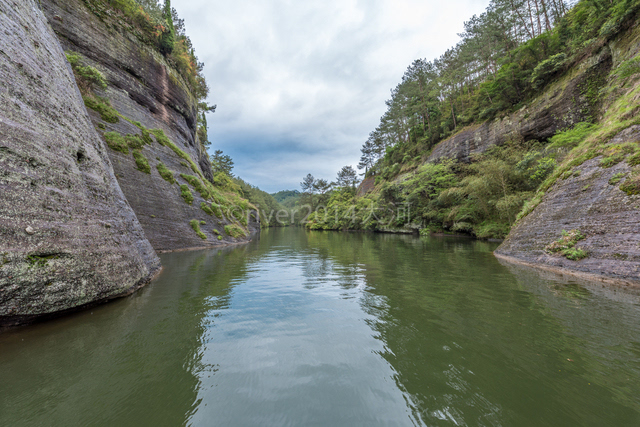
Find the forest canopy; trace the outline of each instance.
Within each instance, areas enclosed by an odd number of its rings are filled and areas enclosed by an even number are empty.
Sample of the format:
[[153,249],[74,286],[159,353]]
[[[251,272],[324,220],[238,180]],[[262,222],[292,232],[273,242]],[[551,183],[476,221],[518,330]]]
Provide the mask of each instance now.
[[601,47],[635,16],[640,4],[639,0],[583,0],[574,6],[571,2],[560,0],[491,0],[485,12],[466,21],[459,43],[434,60],[418,59],[408,66],[399,84],[391,90],[391,98],[386,101],[387,109],[376,128],[369,135],[361,150],[362,155],[359,167],[369,176],[383,173],[388,178],[398,173],[392,166],[417,161],[436,144],[467,125],[503,116],[522,107],[549,83],[583,58]]

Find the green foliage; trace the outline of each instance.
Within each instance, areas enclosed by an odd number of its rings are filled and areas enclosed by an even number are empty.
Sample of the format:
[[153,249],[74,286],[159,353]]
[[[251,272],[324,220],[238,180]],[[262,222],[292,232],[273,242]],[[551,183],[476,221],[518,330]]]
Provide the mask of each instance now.
[[246,237],[246,232],[240,227],[234,224],[229,224],[231,225],[226,225],[224,228],[226,234],[234,238],[245,237]]
[[615,75],[620,79],[625,79],[637,74],[640,73],[640,55],[633,58],[625,61],[620,64],[615,71]]
[[540,62],[535,68],[532,73],[531,84],[534,90],[539,90],[547,84],[553,76],[557,75],[565,66],[567,62],[567,55],[564,53],[559,53]]
[[215,235],[219,235],[220,233],[217,229],[213,229],[212,231]]
[[620,190],[624,191],[628,196],[636,195],[640,194],[640,174],[636,170],[632,175],[632,176],[625,180],[620,186]]
[[[548,2],[539,10],[537,2],[491,0],[486,12],[466,22],[462,40],[453,48],[432,62],[422,59],[414,61],[407,69],[401,81],[391,92],[391,98],[386,103],[388,107],[379,124],[363,145],[360,168],[365,169],[367,176],[378,175],[377,183],[393,179],[423,158],[435,144],[472,124],[504,116],[515,111],[540,94],[540,90],[552,81],[562,78],[563,73],[590,55],[594,55],[609,40],[631,25],[637,19],[640,8],[640,0],[582,0],[574,8],[568,8],[564,2]],[[601,90],[607,81],[608,71],[604,66],[590,69],[580,89],[589,102],[589,114],[596,118],[603,94]],[[554,147],[569,149],[578,145],[594,128],[587,124],[580,124],[571,131],[553,138]],[[617,72],[622,77],[634,75],[640,67],[640,59],[623,63]],[[545,17],[540,26],[521,18],[527,16]],[[551,169],[552,159],[547,159],[539,177]]]
[[191,227],[201,239],[206,240],[207,238],[205,234],[201,231],[200,226],[200,222],[196,219],[194,219],[190,221],[190,225]]
[[210,198],[211,196],[210,192],[199,178],[191,175],[180,174],[181,177],[195,188],[200,194],[202,198],[206,200]]
[[107,99],[89,95],[83,95],[85,106],[99,113],[103,121],[110,123],[114,123],[114,124],[119,122],[119,114],[116,110],[111,107],[109,102]]
[[104,136],[108,146],[112,149],[120,152],[126,155],[130,154],[128,146],[123,137],[119,133],[115,132],[105,132]]
[[151,170],[150,166],[147,159],[146,158],[139,150],[133,150],[133,156],[135,160],[136,164],[138,170],[148,174],[150,174]]
[[241,190],[240,186],[236,184],[230,176],[223,172],[214,172],[214,179],[213,183],[218,187],[225,190],[231,191],[238,194]]
[[162,129],[154,129],[150,130],[151,135],[152,134],[156,137],[156,141],[161,145],[164,146],[168,146],[170,145],[170,141]]
[[153,140],[150,135],[150,131],[147,129],[141,126],[139,126],[141,130],[141,138],[144,144],[151,145],[153,142]]
[[194,199],[193,195],[186,184],[182,184],[181,186],[180,184],[181,195],[187,204],[191,205]]
[[213,155],[209,156],[214,174],[223,173],[229,177],[233,177],[232,170],[235,164],[229,155],[224,155],[222,150],[216,150]]
[[127,134],[124,138],[128,146],[132,149],[136,150],[140,149],[145,145],[143,139],[138,135]]
[[[218,240],[223,240],[223,236],[219,235],[217,237]],[[215,231],[217,231],[216,229]]]
[[224,217],[223,213],[222,208],[219,204],[213,203],[211,203],[210,208],[213,213],[217,218],[221,219]]
[[619,163],[624,160],[625,156],[625,152],[616,152],[609,156],[605,157],[601,159],[599,165],[604,168],[609,168]]
[[163,11],[163,17],[165,21],[166,25],[160,36],[159,45],[160,50],[163,54],[167,55],[173,52],[175,45],[175,31],[173,23],[173,17],[172,17],[170,0],[165,0]]
[[248,215],[248,211],[242,209],[242,208],[235,206],[230,209],[231,216],[237,221],[241,223],[242,225],[246,227],[248,223],[247,217]]
[[579,260],[588,256],[588,253],[580,249],[574,247],[580,241],[586,238],[577,228],[568,232],[562,229],[562,237],[558,240],[551,243],[545,247],[545,252],[552,254],[559,254],[571,260]]
[[[278,222],[283,220],[277,216],[279,212],[283,216],[287,209],[279,203],[273,196],[246,182],[239,178],[234,178],[233,181],[240,189],[240,195],[245,199],[258,208],[262,227],[288,225],[288,221]],[[246,221],[246,214],[243,215],[243,220]],[[287,213],[287,217],[291,216]]]
[[616,174],[612,177],[610,179],[608,182],[610,185],[617,185],[626,175],[626,173],[625,172],[621,172]]
[[71,51],[65,52],[67,59],[71,66],[79,88],[83,95],[90,94],[96,87],[103,90],[107,88],[107,82],[103,74],[93,67],[91,66],[86,66],[82,65],[82,61],[79,54]]
[[627,158],[627,163],[631,166],[636,166],[640,164],[640,151],[637,152]]
[[570,149],[576,147],[598,128],[598,126],[594,124],[586,122],[581,122],[574,125],[574,127],[557,133],[550,140],[549,148],[568,148]]
[[163,179],[173,185],[176,181],[173,175],[173,172],[168,169],[164,164],[160,162],[156,166],[159,173]]
[[201,209],[206,213],[211,216],[215,215],[214,214],[213,210],[211,208],[207,203],[203,202],[201,202]]

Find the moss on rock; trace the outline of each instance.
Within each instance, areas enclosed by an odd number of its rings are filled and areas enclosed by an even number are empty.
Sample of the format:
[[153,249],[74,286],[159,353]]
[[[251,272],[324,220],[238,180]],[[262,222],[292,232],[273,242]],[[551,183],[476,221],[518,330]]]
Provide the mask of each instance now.
[[192,228],[201,239],[206,240],[207,238],[205,234],[201,231],[200,226],[200,221],[196,220],[198,219],[194,219],[190,221],[190,225]]
[[119,133],[115,132],[106,132],[104,136],[108,146],[113,150],[120,152],[126,155],[130,154],[128,146],[123,137]]
[[147,159],[146,158],[139,150],[134,150],[133,152],[133,156],[135,160],[136,164],[138,170],[145,173],[150,174],[151,170],[150,166]]
[[180,187],[181,191],[181,195],[187,204],[191,205],[194,199],[193,195],[186,184],[181,184]]
[[166,181],[172,184],[176,182],[172,171],[169,170],[164,164],[160,162],[156,166],[157,169],[161,177]]

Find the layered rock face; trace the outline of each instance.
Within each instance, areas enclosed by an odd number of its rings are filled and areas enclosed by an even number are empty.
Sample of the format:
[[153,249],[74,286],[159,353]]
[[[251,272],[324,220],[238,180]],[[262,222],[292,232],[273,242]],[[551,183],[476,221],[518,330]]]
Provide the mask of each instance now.
[[483,153],[492,146],[500,145],[510,138],[521,138],[525,140],[534,140],[544,141],[561,131],[577,123],[596,118],[599,114],[598,105],[586,96],[587,88],[604,80],[612,67],[612,56],[609,49],[605,48],[600,55],[586,59],[561,79],[551,84],[542,95],[515,113],[501,119],[497,119],[467,128],[435,146],[427,161],[433,162],[443,158],[451,158],[468,163],[473,155]]
[[[599,124],[604,128],[623,124],[627,127],[611,138],[597,141],[602,152],[621,156],[611,163],[604,154],[590,159],[568,171],[543,195],[541,201],[534,210],[515,224],[508,237],[494,254],[509,261],[532,265],[554,271],[565,272],[634,287],[640,286],[640,193],[640,165],[625,154],[624,149],[636,150],[640,142],[640,127],[637,116],[640,106],[640,79],[633,77],[627,83],[614,72],[601,87],[601,94],[606,95],[603,109],[604,117]],[[637,58],[640,53],[640,32],[637,23],[610,43],[610,49],[614,70],[623,62]],[[584,259],[572,260],[548,250],[547,246],[561,238],[562,231],[578,230],[586,237],[575,244],[575,248],[587,253]]]
[[[193,160],[198,171],[194,171],[191,163],[167,146],[160,144],[153,135],[153,142],[140,148],[140,154],[148,161],[149,173],[141,172],[131,152],[127,154],[111,149],[107,150],[120,185],[153,247],[159,251],[204,247],[246,241],[249,237],[233,237],[225,233],[225,226],[229,225],[228,215],[221,218],[209,215],[201,209],[202,202],[208,203],[181,174],[212,180],[213,176],[207,154],[196,139],[196,124],[197,102],[181,75],[172,68],[154,47],[144,43],[119,12],[113,10],[104,1],[62,0],[42,0],[43,9],[65,50],[80,54],[84,64],[95,67],[105,76],[108,86],[105,91],[97,90],[97,94],[108,99],[112,107],[122,116],[117,123],[105,122],[96,111],[89,110],[90,117],[100,134],[115,132],[123,136],[141,134],[134,122],[149,130],[160,129],[175,146]],[[162,178],[157,167],[160,163],[174,175],[175,183]],[[259,229],[258,215],[249,215],[248,227],[251,233]],[[193,197],[191,203],[186,203],[180,185],[187,185]],[[206,239],[202,239],[189,224],[197,220]]]
[[0,152],[0,324],[21,323],[31,318],[65,310],[126,294],[145,283],[160,267],[160,262],[123,194],[114,175],[106,146],[95,131],[86,110],[71,69],[58,42],[36,0],[0,0]]
[[[574,174],[565,180],[560,179],[545,195],[542,202],[528,215],[514,226],[506,240],[495,252],[497,256],[508,260],[541,266],[551,270],[566,270],[593,278],[612,279],[616,282],[633,285],[640,285],[640,195],[629,195],[621,190],[614,177],[625,177],[631,179],[632,169],[625,161],[609,168],[602,168],[599,163],[603,157],[599,156],[576,167]],[[576,243],[576,247],[587,252],[587,257],[580,260],[571,260],[544,250],[546,246],[561,238],[563,231],[578,230],[587,238]],[[633,126],[612,139],[608,144],[640,143],[640,126]]]

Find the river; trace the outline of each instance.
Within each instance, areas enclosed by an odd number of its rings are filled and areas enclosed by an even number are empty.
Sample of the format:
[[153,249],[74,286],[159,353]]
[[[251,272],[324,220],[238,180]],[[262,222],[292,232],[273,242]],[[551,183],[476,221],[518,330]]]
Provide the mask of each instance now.
[[237,426],[478,426],[640,426],[640,298],[636,294],[500,263],[492,254],[496,244],[455,237],[430,237],[305,231],[297,228],[269,229],[251,244],[224,249],[162,254],[163,274],[133,296],[69,316],[0,334],[0,425]]

